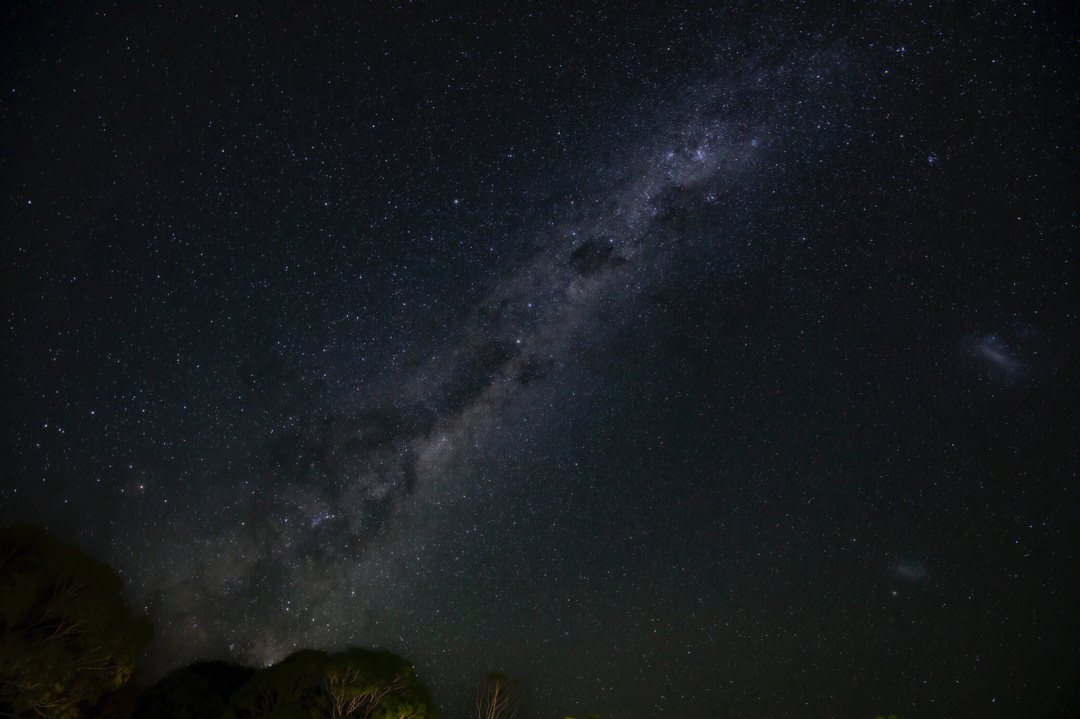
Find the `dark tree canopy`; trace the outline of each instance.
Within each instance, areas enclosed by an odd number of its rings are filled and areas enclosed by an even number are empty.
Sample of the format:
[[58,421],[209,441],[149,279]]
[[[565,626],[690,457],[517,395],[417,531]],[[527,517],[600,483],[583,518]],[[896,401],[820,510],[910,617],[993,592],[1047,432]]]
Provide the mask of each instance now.
[[132,719],[220,719],[226,710],[232,693],[253,677],[254,669],[218,661],[209,661],[182,668],[171,673],[141,695]]
[[521,702],[517,682],[498,672],[490,672],[478,683],[475,704],[475,715],[477,719],[514,719],[519,711]]
[[122,581],[112,569],[35,527],[0,528],[0,715],[15,717],[54,717],[58,719],[77,719],[96,715],[101,705],[132,687],[137,654],[147,645],[152,634],[149,622],[143,617],[133,618],[122,597]]
[[389,652],[354,648],[335,654],[311,650],[298,651],[275,665],[256,672],[252,679],[234,693],[226,719],[314,719],[348,717],[367,719],[427,719],[434,716],[429,694],[417,677],[412,664]]

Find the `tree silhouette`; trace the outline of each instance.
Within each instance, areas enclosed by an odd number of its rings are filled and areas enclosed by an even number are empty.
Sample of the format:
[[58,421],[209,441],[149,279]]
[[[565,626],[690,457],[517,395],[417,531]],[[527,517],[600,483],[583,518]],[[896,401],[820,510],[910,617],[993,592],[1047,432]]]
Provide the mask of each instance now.
[[353,648],[335,655],[307,649],[297,652],[271,667],[257,671],[253,677],[233,694],[228,712],[224,715],[228,719],[285,719],[293,717],[336,719],[347,717],[362,719],[427,719],[434,716],[428,693],[418,679],[411,664],[390,652]]
[[132,686],[136,657],[150,640],[151,628],[146,618],[133,619],[122,598],[122,582],[113,570],[71,546],[62,544],[40,529],[30,527],[0,528],[0,716],[70,719],[92,716],[99,706]]
[[514,719],[520,707],[520,699],[516,682],[497,672],[493,672],[486,675],[478,684],[475,705],[477,719]]
[[211,661],[196,664],[173,671],[139,697],[132,719],[220,719],[226,709],[234,691],[251,679],[255,670],[219,661]]

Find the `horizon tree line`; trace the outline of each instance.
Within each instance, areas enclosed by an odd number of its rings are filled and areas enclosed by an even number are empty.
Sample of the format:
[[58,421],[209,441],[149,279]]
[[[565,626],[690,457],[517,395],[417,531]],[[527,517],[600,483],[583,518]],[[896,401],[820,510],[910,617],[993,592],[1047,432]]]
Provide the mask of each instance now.
[[[353,647],[336,653],[302,648],[271,666],[256,669],[221,661],[205,661],[175,670],[150,687],[140,687],[136,659],[152,639],[153,629],[146,617],[134,615],[124,602],[122,580],[113,569],[34,526],[0,528],[0,719],[435,719],[437,709],[411,663],[388,651]],[[477,684],[473,712],[476,719],[516,719],[522,705],[518,683],[498,672],[488,672]]]

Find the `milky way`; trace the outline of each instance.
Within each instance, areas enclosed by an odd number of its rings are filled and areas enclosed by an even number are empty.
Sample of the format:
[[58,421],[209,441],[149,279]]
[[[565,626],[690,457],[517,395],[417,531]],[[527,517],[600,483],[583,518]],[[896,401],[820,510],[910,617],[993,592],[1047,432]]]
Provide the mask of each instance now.
[[[679,87],[680,104],[663,110],[643,149],[615,147],[620,166],[604,169],[605,183],[591,194],[573,198],[571,217],[555,214],[543,226],[520,228],[540,249],[471,308],[445,342],[425,347],[425,358],[401,364],[350,389],[334,408],[310,407],[313,417],[272,427],[252,453],[267,469],[250,491],[219,499],[199,512],[239,514],[249,519],[193,546],[186,535],[164,534],[165,555],[176,563],[153,561],[167,576],[144,579],[150,587],[167,586],[164,612],[177,611],[167,624],[180,630],[164,637],[170,662],[228,644],[238,659],[264,663],[282,658],[292,647],[364,641],[367,616],[376,615],[427,573],[425,515],[464,500],[471,467],[513,405],[544,401],[544,393],[566,391],[547,379],[565,373],[581,335],[603,347],[594,324],[598,312],[635,313],[649,287],[662,286],[675,256],[694,258],[713,250],[739,261],[738,238],[716,228],[694,231],[678,223],[754,190],[765,175],[782,171],[786,139],[793,133],[790,103],[814,103],[813,83],[825,83],[844,68],[844,57],[829,48],[816,52],[800,50],[747,57],[738,79]],[[524,396],[539,384],[539,395]]]
[[157,626],[142,672],[149,678],[202,658],[268,665],[300,647],[384,646],[413,660],[446,717],[465,716],[475,678],[494,667],[522,680],[528,716],[933,716],[1066,707],[1076,669],[1069,587],[1076,574],[1072,336],[1068,297],[1073,231],[1077,95],[1063,59],[1075,35],[1030,9],[912,11],[892,6],[831,14],[751,7],[725,13],[650,9],[623,17],[589,9],[498,15],[388,5],[361,19],[330,11],[226,13],[203,8],[28,13],[9,24],[12,96],[2,115],[9,202],[2,228],[13,239],[6,331],[17,352],[6,395],[12,475],[0,519],[39,523],[119,568],[129,597]]

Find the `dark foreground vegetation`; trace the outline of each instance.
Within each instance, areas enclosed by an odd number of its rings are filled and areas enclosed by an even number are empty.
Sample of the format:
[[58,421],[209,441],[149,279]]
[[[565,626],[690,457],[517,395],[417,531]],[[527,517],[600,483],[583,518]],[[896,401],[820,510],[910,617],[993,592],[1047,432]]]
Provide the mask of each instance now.
[[[203,662],[174,671],[149,688],[141,688],[135,661],[152,637],[151,625],[144,617],[134,617],[123,601],[121,578],[110,568],[34,527],[0,528],[0,719],[311,719],[357,717],[364,719],[427,719],[436,715],[431,698],[409,662],[387,651],[353,648],[336,653],[302,649],[270,667],[255,669],[217,661]],[[493,672],[480,681],[472,711],[478,719],[513,719],[520,704],[515,682]]]

